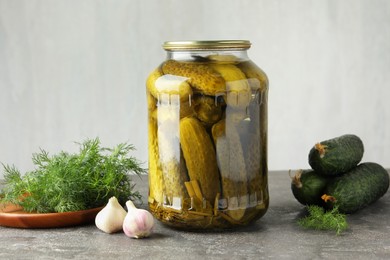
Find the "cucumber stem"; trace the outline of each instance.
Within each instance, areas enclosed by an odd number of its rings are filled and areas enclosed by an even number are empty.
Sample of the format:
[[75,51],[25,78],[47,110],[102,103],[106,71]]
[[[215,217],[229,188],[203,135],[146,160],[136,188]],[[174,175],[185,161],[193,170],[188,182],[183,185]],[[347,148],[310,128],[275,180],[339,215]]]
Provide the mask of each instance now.
[[293,177],[292,175],[291,177],[291,169],[289,172],[289,175],[292,181],[292,184],[296,186],[298,188],[302,188],[303,185],[302,184],[301,180],[300,180],[303,170],[298,170]]
[[328,202],[328,201],[332,202],[336,202],[338,200],[334,197],[326,194],[323,194],[321,197],[322,200],[324,200],[324,202]]
[[315,145],[315,149],[319,152],[320,158],[323,158],[325,155],[327,146],[325,145],[320,144],[322,143],[316,143]]

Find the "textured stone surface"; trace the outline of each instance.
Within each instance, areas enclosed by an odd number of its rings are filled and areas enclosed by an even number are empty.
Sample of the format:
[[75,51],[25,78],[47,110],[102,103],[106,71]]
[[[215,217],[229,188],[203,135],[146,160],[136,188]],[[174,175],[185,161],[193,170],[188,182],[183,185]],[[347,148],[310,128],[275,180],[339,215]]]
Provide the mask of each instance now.
[[[258,259],[266,258],[281,259],[390,259],[390,196],[389,192],[373,205],[353,215],[348,215],[349,229],[338,237],[332,232],[317,231],[301,229],[296,223],[297,219],[304,214],[303,207],[294,199],[290,189],[290,179],[287,172],[270,172],[269,177],[270,196],[271,202],[267,214],[253,225],[232,231],[218,232],[188,232],[173,230],[157,222],[154,234],[150,238],[141,240],[129,239],[122,233],[108,235],[100,231],[93,225],[59,229],[36,230],[8,228],[0,227],[0,259],[130,259],[134,258],[145,259]],[[141,179],[134,178],[137,183],[137,187],[146,197],[147,191],[147,180],[146,176]]]

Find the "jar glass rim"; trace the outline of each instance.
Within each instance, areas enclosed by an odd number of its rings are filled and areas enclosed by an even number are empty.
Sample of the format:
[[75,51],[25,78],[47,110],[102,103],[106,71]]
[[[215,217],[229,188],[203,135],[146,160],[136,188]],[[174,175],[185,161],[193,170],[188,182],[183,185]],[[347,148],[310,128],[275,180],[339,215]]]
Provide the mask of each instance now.
[[163,43],[162,47],[166,50],[170,51],[191,50],[198,50],[221,49],[249,49],[252,43],[248,40],[208,40],[206,41],[167,41]]

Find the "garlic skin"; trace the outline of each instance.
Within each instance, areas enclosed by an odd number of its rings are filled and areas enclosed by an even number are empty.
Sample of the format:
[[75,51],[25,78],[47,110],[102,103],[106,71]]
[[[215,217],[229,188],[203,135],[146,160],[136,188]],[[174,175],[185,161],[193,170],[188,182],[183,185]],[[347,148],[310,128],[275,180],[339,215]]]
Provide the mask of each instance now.
[[128,211],[123,223],[123,230],[126,236],[133,238],[144,238],[149,236],[152,232],[154,225],[154,219],[151,213],[147,210],[141,209],[136,208],[132,201],[128,200],[126,204]]
[[108,202],[106,206],[96,215],[95,220],[95,225],[102,231],[106,233],[114,233],[120,231],[122,228],[123,222],[127,214],[127,213],[124,208],[120,205],[116,197],[111,197]]

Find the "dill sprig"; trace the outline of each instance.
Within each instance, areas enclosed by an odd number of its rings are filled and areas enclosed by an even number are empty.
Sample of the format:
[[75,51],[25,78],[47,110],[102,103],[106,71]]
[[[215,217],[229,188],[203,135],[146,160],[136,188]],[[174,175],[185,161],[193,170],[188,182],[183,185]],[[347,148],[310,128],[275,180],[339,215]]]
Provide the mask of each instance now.
[[330,210],[325,210],[321,207],[314,205],[307,206],[308,214],[307,216],[298,220],[298,224],[304,228],[320,230],[332,230],[336,231],[337,236],[342,232],[347,229],[348,226],[345,214],[340,213],[337,206]]
[[110,197],[115,196],[122,205],[128,200],[140,200],[141,196],[138,191],[134,191],[134,187],[129,172],[138,175],[146,172],[137,159],[127,155],[130,151],[134,150],[134,146],[124,143],[120,144],[113,148],[100,147],[100,140],[97,138],[79,143],[80,148],[78,153],[72,154],[62,151],[55,155],[51,156],[43,149],[33,154],[32,159],[35,169],[22,175],[16,167],[3,164],[5,184],[0,202],[20,205],[25,211],[42,213],[75,211],[104,206]]

